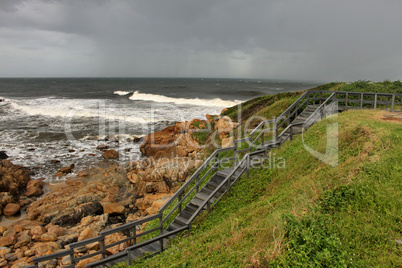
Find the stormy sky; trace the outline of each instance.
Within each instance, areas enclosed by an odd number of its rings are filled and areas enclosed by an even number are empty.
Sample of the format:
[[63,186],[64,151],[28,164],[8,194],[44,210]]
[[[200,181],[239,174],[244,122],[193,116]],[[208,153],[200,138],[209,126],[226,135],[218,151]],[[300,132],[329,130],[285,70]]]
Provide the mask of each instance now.
[[351,81],[361,79],[377,81],[402,79],[402,0],[335,0],[131,0],[27,0],[0,0],[0,77],[191,77],[255,78],[328,81]]

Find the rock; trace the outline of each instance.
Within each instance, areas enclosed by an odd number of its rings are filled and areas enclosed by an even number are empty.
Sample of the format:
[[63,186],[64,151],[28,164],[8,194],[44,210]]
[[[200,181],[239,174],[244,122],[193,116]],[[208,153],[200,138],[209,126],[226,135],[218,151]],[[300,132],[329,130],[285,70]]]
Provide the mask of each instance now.
[[233,130],[233,129],[237,128],[239,124],[232,121],[228,116],[225,116],[220,119],[219,119],[215,127],[218,132],[220,139],[226,138]]
[[98,145],[96,149],[98,150],[105,151],[110,148],[108,147],[110,146],[108,146],[104,144],[99,144],[101,145]]
[[27,233],[30,231],[24,231],[18,238],[18,240],[14,247],[16,248],[20,248],[27,245],[31,242],[31,236]]
[[46,233],[42,235],[41,238],[41,242],[49,242],[56,241],[57,239],[57,235],[54,233]]
[[78,241],[82,241],[86,239],[92,238],[96,236],[97,236],[97,234],[93,232],[91,228],[85,228],[80,234],[78,238]]
[[64,173],[62,174],[67,174],[72,172],[72,168],[70,167],[64,167],[60,169],[59,172]]
[[20,212],[20,205],[18,204],[12,203],[10,203],[6,205],[3,210],[3,214],[7,216],[12,216]]
[[53,225],[48,228],[48,232],[49,234],[53,234],[57,236],[56,237],[62,236],[64,235],[66,231],[65,229],[61,227],[56,225]]
[[39,225],[37,226],[33,226],[35,227],[31,228],[30,232],[31,236],[41,236],[47,232],[45,228],[43,226],[39,226]]
[[232,136],[233,137],[223,138],[222,141],[222,148],[227,148],[233,146],[234,146],[234,137]]
[[15,198],[8,192],[1,192],[0,195],[0,205],[4,207],[5,206],[9,203],[13,203],[15,200]]
[[46,254],[50,254],[55,252],[60,249],[60,246],[55,242],[47,242],[45,243],[36,243],[32,248],[38,256],[42,256]]
[[0,238],[0,247],[7,247],[15,244],[17,240],[17,235],[15,233],[11,233],[6,235],[4,233],[2,238]]
[[0,247],[0,257],[3,258],[4,258],[4,256],[10,253],[11,253],[11,249],[7,247]]
[[94,221],[94,218],[92,216],[89,216],[82,218],[80,222],[80,223],[82,226],[86,226],[90,224]]
[[3,226],[0,225],[0,236],[3,236],[3,234],[6,230],[7,232],[7,227]]
[[59,160],[53,159],[55,160],[51,160],[51,163],[55,164],[59,164],[60,162],[60,160]]
[[6,254],[4,258],[9,262],[13,262],[13,261],[17,260],[17,258],[16,254],[12,253],[8,253],[10,254]]
[[8,154],[7,156],[6,152],[2,151],[0,151],[0,160],[4,160],[8,158]]
[[115,214],[124,214],[125,210],[125,208],[117,203],[102,202],[102,204],[104,212],[105,213],[112,215]]
[[35,180],[31,180],[28,182],[26,187],[28,188],[32,186],[37,187],[35,188],[43,189],[43,180],[41,179],[37,179]]
[[30,186],[29,188],[28,186],[26,193],[24,194],[28,197],[32,197],[34,196],[36,197],[42,195],[44,193],[43,190],[34,186]]
[[89,204],[84,204],[77,209],[74,213],[65,215],[62,215],[52,220],[53,224],[56,225],[62,226],[62,227],[75,225],[76,224],[81,221],[82,218],[91,215],[91,216],[102,215],[103,213],[103,208],[102,206],[99,202],[95,201],[97,202],[87,203]]
[[84,171],[80,171],[77,175],[79,177],[85,177],[89,176],[89,171],[87,170],[82,170]]
[[85,246],[88,250],[92,250],[96,251],[100,250],[101,247],[100,242],[95,242],[90,244],[89,244]]
[[3,259],[0,259],[0,267],[6,267],[7,263],[7,260]]
[[106,159],[115,159],[119,158],[119,153],[115,150],[111,149],[109,150],[108,150],[103,153],[103,157]]

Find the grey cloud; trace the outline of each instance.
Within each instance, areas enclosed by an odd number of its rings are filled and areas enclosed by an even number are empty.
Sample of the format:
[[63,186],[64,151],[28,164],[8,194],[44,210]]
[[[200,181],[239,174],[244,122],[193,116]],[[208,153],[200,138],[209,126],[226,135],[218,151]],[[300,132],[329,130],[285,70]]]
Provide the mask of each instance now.
[[243,1],[237,0],[203,1],[195,0],[113,1],[101,0],[73,1],[69,0],[59,1],[13,1],[3,0],[0,4],[0,37],[4,44],[0,46],[0,66],[4,71],[0,71],[0,76],[12,76],[16,69],[25,76],[38,75],[32,68],[24,67],[11,69],[3,68],[10,64],[10,58],[22,64],[29,54],[35,62],[25,66],[37,65],[38,69],[50,61],[60,67],[50,70],[43,67],[41,75],[65,75],[110,76],[202,76],[249,77],[314,80],[401,79],[402,67],[398,59],[402,58],[402,36],[398,34],[402,19],[399,15],[402,3],[396,0],[377,1],[369,0],[348,1],[288,0],[257,0]]

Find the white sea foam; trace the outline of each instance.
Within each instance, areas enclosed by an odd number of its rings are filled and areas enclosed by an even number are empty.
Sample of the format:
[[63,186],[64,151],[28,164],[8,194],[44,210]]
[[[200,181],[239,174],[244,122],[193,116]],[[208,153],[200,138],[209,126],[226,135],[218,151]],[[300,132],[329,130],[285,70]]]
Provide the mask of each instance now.
[[125,91],[114,91],[114,94],[121,96],[124,96],[129,94],[133,92]]
[[135,91],[128,99],[134,100],[138,100],[158,102],[165,103],[171,103],[185,105],[210,106],[208,107],[228,107],[236,105],[240,103],[240,101],[235,101],[223,100],[219,98],[211,99],[203,99],[195,98],[191,99],[181,98],[174,98],[161,95],[154,94],[142,93]]

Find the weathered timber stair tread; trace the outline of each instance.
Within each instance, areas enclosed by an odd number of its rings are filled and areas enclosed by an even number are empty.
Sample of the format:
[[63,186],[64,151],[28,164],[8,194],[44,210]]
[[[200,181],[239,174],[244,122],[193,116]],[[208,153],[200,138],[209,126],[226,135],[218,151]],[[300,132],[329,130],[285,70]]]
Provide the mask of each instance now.
[[[222,170],[218,171],[217,174],[218,175],[223,176],[221,177],[225,177],[231,174],[231,173],[234,169],[234,167],[232,167]],[[237,170],[233,175],[234,178],[238,178],[241,174],[241,170]]]
[[187,224],[187,220],[189,220],[181,216],[177,216],[174,221],[175,222],[179,223],[177,224],[182,224],[183,226]]
[[[209,195],[201,192],[198,193],[194,196],[199,199],[204,201],[208,199]],[[210,202],[213,203],[216,199],[215,197],[212,197]]]
[[202,206],[203,202],[204,204],[204,201],[200,199],[195,197],[196,198],[193,198],[190,202],[190,203],[199,207]]

